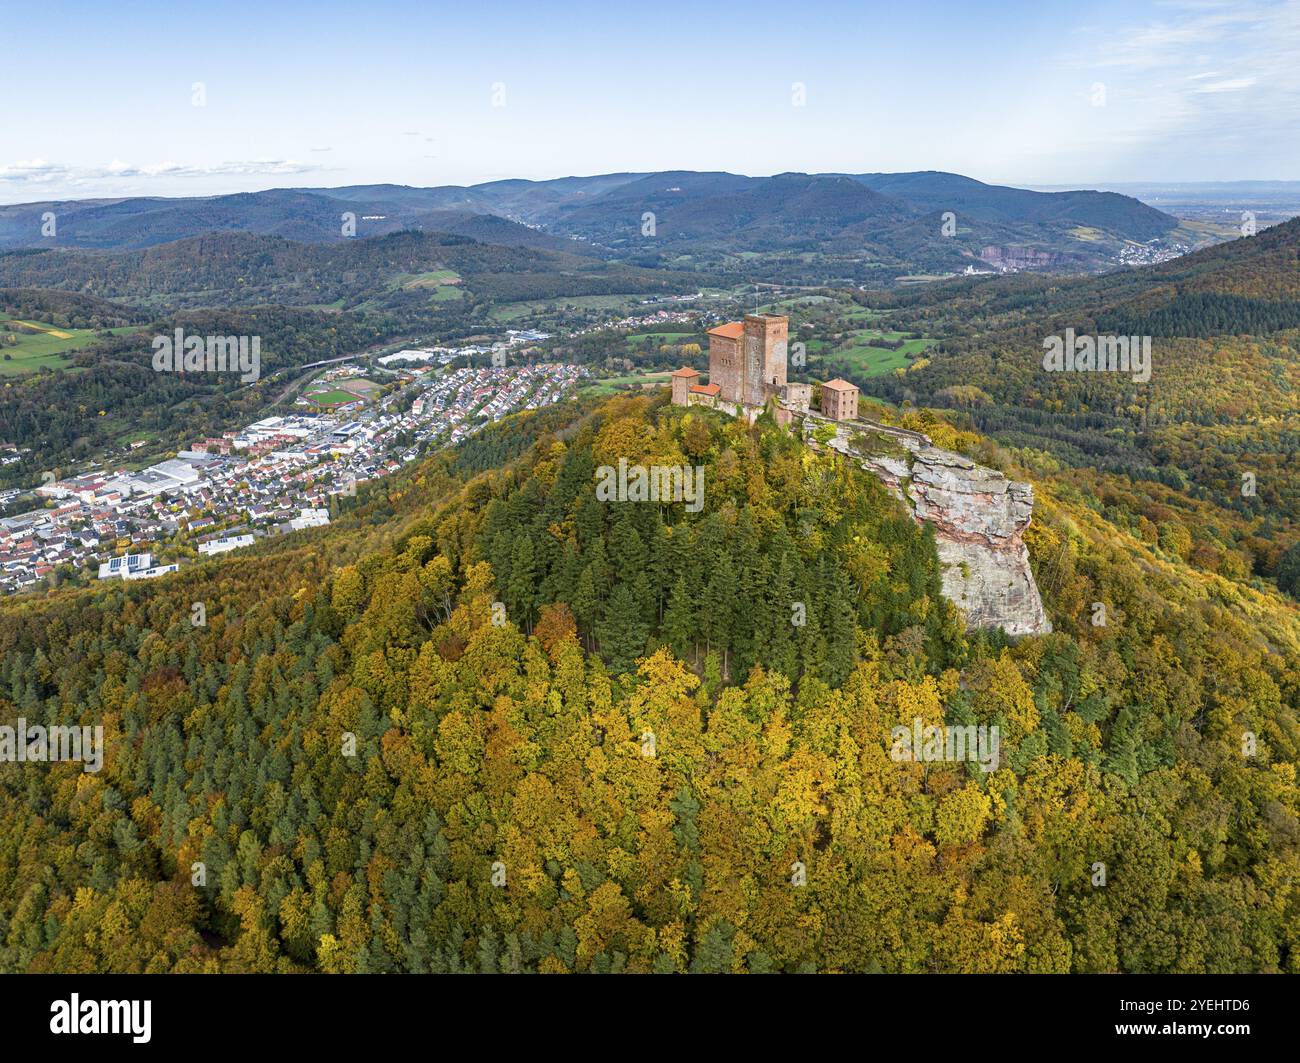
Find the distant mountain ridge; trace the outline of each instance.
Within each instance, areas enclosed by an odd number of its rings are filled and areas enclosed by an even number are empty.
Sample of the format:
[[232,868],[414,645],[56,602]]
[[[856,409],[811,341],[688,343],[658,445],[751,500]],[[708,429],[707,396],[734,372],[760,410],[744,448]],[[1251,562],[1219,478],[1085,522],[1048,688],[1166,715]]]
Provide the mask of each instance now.
[[[411,191],[419,194],[403,197],[379,191],[352,197],[342,194],[351,190],[270,189],[262,192],[199,198],[170,199],[150,198],[36,203],[0,208],[0,249],[68,247],[109,250],[141,249],[216,232],[237,232],[280,237],[304,243],[334,243],[346,240],[349,223],[357,236],[380,236],[403,230],[423,230],[467,236],[500,245],[566,249],[568,242],[512,221],[487,209],[470,197],[434,189]],[[41,237],[42,216],[48,212],[56,215],[56,237]]]
[[923,171],[910,173],[853,175],[854,179],[879,193],[897,198],[923,210],[950,210],[958,214],[966,213],[983,221],[1004,223],[1031,222],[1094,226],[1124,231],[1131,239],[1148,240],[1164,235],[1177,225],[1177,219],[1132,197],[1113,192],[1085,190],[1045,192],[982,183],[960,175],[936,171]]
[[[328,243],[407,230],[444,232],[509,247],[579,251],[585,256],[704,256],[712,265],[735,252],[783,253],[816,250],[903,266],[952,269],[979,262],[987,247],[1045,264],[1094,269],[1107,265],[1124,242],[1149,242],[1169,235],[1179,220],[1121,193],[1082,190],[1045,192],[986,184],[960,175],[933,171],[893,174],[783,174],[756,178],[724,172],[663,171],[651,173],[621,173],[538,181],[512,179],[467,186],[417,187],[381,184],[328,188],[286,188],[199,198],[144,197],[32,203],[0,207],[0,249],[68,247],[114,250],[144,248],[219,231],[239,231],[309,243]],[[56,234],[43,236],[42,221],[49,212],[56,216]]]

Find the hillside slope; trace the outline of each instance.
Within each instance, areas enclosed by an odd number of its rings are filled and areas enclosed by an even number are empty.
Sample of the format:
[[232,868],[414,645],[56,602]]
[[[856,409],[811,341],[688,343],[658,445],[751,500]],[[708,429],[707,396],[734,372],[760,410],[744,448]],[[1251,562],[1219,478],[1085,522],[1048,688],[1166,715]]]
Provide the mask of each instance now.
[[[976,427],[1046,468],[1065,463],[1079,489],[1112,519],[1153,542],[1172,545],[1201,568],[1230,577],[1279,578],[1300,596],[1300,585],[1285,574],[1300,560],[1300,480],[1294,475],[1300,444],[1300,219],[1156,266],[1092,278],[1060,279],[1049,285],[1023,276],[944,284],[895,299],[897,324],[946,338],[905,371],[859,380],[865,390],[890,401],[957,410]],[[1132,372],[1052,372],[1044,368],[1045,343],[1069,330],[1077,337],[1121,335],[1149,338],[1150,380],[1137,380]]]
[[[698,288],[700,277],[666,270],[650,272],[552,249],[565,243],[497,218],[480,220],[456,214],[452,225],[489,239],[498,236],[516,240],[511,247],[452,233],[406,231],[334,244],[309,243],[243,232],[212,233],[130,251],[51,250],[0,252],[0,286],[57,289],[89,293],[99,297],[173,307],[328,304],[340,300],[351,306],[399,289],[409,279],[447,268],[465,279],[467,291],[502,299],[651,291],[688,292]],[[498,233],[499,227],[527,234]]]
[[[833,455],[816,456],[783,432],[640,400],[612,401],[564,431],[561,409],[509,420],[465,449],[366,491],[341,523],[176,578],[0,605],[0,717],[103,725],[108,748],[103,769],[0,763],[0,969],[43,971],[1296,971],[1300,922],[1299,625],[1281,599],[1191,569],[1123,535],[1045,480],[1031,544],[1057,632],[1018,640],[966,636],[940,597],[934,547],[872,479]],[[699,464],[707,485],[703,510],[596,501],[595,470],[618,460]],[[1000,727],[999,753],[981,764],[900,759],[897,730],[946,723]],[[206,627],[190,624],[192,601],[208,602]],[[1089,601],[1110,606],[1106,625],[1089,622]],[[946,428],[947,445],[979,445]]]
[[871,189],[928,212],[948,210],[985,221],[1007,224],[1034,223],[1062,226],[1089,226],[1124,234],[1129,240],[1142,241],[1165,235],[1177,226],[1177,219],[1128,196],[1110,192],[1086,191],[1044,192],[987,184],[956,174],[926,171],[910,173],[853,175],[853,179]]

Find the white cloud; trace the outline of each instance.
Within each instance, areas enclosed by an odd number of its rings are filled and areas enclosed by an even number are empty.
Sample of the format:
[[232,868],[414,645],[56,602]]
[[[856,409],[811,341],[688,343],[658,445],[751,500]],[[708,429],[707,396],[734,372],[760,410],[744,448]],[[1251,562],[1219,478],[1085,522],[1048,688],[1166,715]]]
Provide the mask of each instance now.
[[1215,93],[1240,91],[1252,87],[1257,83],[1257,79],[1253,77],[1245,77],[1208,83],[1195,89],[1195,93]]
[[38,158],[37,160],[24,160],[6,165],[0,165],[0,181],[26,182],[35,182],[57,180],[62,178],[66,172],[65,168]]
[[1055,161],[1066,172],[1086,166],[1090,171],[1179,177],[1185,172],[1219,176],[1239,172],[1245,151],[1254,166],[1287,176],[1298,162],[1296,124],[1300,108],[1300,5],[1292,0],[1175,0],[1159,5],[1155,18],[1125,27],[1090,28],[1076,35],[1068,61],[1079,73],[1079,84],[1103,80],[1107,89],[1107,106],[1090,111],[1074,132],[1074,144],[1056,144]]
[[228,161],[210,165],[194,165],[168,161],[139,165],[116,159],[103,166],[78,166],[53,163],[38,159],[0,165],[0,181],[12,184],[62,184],[76,186],[115,181],[125,178],[140,179],[228,176],[275,176],[305,173],[321,168],[291,160],[262,160]]

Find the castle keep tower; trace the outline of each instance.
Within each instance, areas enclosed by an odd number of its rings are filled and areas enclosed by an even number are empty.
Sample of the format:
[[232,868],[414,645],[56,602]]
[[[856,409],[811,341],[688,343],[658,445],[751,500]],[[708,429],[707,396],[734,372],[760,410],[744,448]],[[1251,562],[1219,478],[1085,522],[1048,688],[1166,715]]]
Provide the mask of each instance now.
[[769,314],[751,314],[744,317],[743,328],[745,354],[744,403],[762,406],[770,395],[780,396],[781,390],[787,383],[787,359],[788,317]]
[[787,382],[788,317],[768,314],[746,315],[743,321],[724,324],[709,330],[710,381],[719,385],[721,400],[747,406],[763,406],[769,397],[780,397]]

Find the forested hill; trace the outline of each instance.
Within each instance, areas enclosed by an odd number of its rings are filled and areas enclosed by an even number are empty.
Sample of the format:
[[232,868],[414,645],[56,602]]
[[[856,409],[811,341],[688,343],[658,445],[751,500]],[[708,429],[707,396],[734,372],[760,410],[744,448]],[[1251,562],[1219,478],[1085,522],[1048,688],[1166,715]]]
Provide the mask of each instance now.
[[1121,232],[1130,240],[1151,239],[1168,233],[1178,222],[1169,215],[1127,195],[1089,190],[1045,192],[983,183],[961,175],[936,171],[888,174],[882,173],[853,175],[855,180],[878,192],[903,200],[918,209],[935,212],[949,210],[991,222],[1079,225]]
[[[725,233],[723,226],[756,227],[750,238],[791,235],[785,231],[812,221],[834,233],[869,218],[879,223],[950,210],[985,224],[1023,227],[1020,234],[1042,236],[1049,230],[1081,225],[1126,239],[1146,240],[1166,234],[1178,225],[1177,219],[1128,196],[1088,190],[1044,192],[987,184],[958,174],[935,172],[857,175],[789,173],[757,178],[729,173],[676,170],[647,173],[620,173],[539,181],[501,180],[465,187],[376,185],[268,190],[219,196],[176,198],[150,197],[31,203],[0,206],[0,247],[32,247],[139,248],[218,231],[239,231],[321,243],[341,242],[340,213],[351,212],[365,235],[382,235],[404,229],[454,231],[485,218],[498,220],[499,243],[548,241],[536,228],[611,234],[636,230],[642,210],[666,207],[681,214],[680,235],[713,236]],[[57,216],[56,232],[48,232],[47,212]]]
[[[693,292],[701,285],[700,275],[605,264],[598,259],[541,248],[493,244],[452,233],[407,231],[325,245],[241,232],[215,232],[142,249],[111,252],[68,249],[0,252],[0,287],[48,288],[87,293],[104,298],[169,307],[229,307],[268,303],[308,305],[336,303],[348,307],[378,299],[381,303],[412,295],[405,283],[444,268],[463,278],[470,294],[502,300],[632,292]],[[490,238],[500,220],[491,220],[476,231]]]
[[[1295,475],[1300,447],[1300,218],[1161,265],[1087,279],[997,278],[947,285],[894,298],[896,326],[945,338],[906,371],[855,380],[867,392],[888,400],[947,410],[1043,467],[1069,466],[1079,495],[1113,521],[1169,548],[1176,542],[1184,560],[1228,578],[1273,579],[1300,600],[1300,484]],[[1150,380],[1141,382],[1130,372],[1049,372],[1044,369],[1044,342],[1071,329],[1077,335],[1150,337]],[[874,292],[858,296],[870,305]]]
[[[1114,271],[1098,277],[1060,278],[1046,285],[1041,278],[1023,274],[942,282],[892,298],[897,306],[924,308],[956,307],[959,319],[975,310],[978,323],[1004,326],[1026,321],[1036,327],[1046,318],[1067,318],[1084,326],[1095,319],[1165,306],[1182,296],[1233,298],[1260,306],[1292,308],[1300,297],[1300,217],[1250,235],[1150,266]],[[1250,320],[1235,321],[1188,320],[1189,334],[1220,334],[1252,331]]]
[[[640,398],[610,401],[586,415],[565,406],[511,419],[462,448],[369,488],[338,524],[162,580],[0,604],[0,719],[103,725],[108,746],[103,770],[0,762],[0,970],[247,971],[1272,971],[1300,969],[1300,795],[1295,774],[1300,723],[1300,624],[1278,596],[1199,572],[1072,502],[1069,489],[1043,479],[1029,542],[1057,633],[1039,637],[969,636],[939,588],[934,546],[872,478],[776,429]],[[593,489],[598,467],[620,460],[702,467],[705,505],[598,502]],[[998,764],[900,762],[891,757],[891,729],[917,721],[998,725],[1002,738]],[[1001,460],[977,438],[928,420],[937,443]],[[1108,623],[1090,621],[1094,601],[1108,605]],[[193,602],[207,602],[206,624],[193,625]]]

